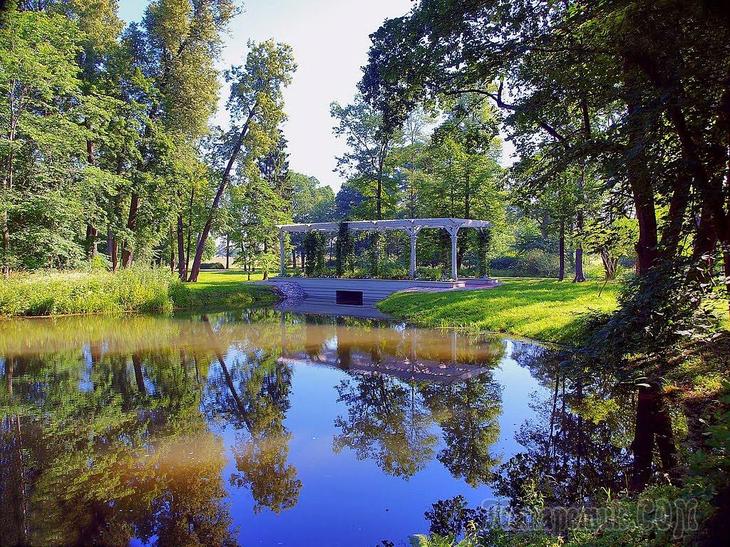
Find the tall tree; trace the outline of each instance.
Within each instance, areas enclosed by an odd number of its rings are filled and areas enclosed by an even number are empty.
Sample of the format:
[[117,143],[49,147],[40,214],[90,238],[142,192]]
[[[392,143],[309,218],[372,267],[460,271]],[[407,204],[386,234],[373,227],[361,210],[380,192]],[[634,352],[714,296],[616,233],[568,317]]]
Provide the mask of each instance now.
[[[233,0],[155,0],[147,7],[141,32],[135,33],[134,26],[128,33],[129,37],[141,36],[134,48],[136,65],[154,82],[154,100],[148,102],[148,114],[151,123],[144,129],[146,134],[153,133],[153,124],[158,124],[174,141],[179,140],[187,146],[195,146],[200,138],[207,133],[209,119],[217,108],[219,85],[215,62],[220,53],[222,34],[237,10]],[[186,222],[182,218],[186,210],[190,213],[190,202],[195,200],[193,180],[186,185],[163,185],[163,189],[172,191],[172,197],[177,206],[177,249],[184,247],[183,236],[178,226]],[[137,222],[145,177],[139,177],[131,192],[127,229],[134,234],[139,226]],[[144,173],[150,171],[163,150],[147,148],[138,169]],[[134,257],[130,242],[124,248],[122,261],[128,266]],[[186,270],[180,256],[178,262],[179,275],[185,278]],[[147,193],[148,199],[156,195],[154,191]]]
[[[505,120],[523,157],[530,156],[537,148],[565,166],[597,168],[608,185],[625,187],[632,195],[640,232],[637,247],[638,272],[645,274],[661,259],[676,258],[680,252],[678,231],[689,229],[690,197],[698,199],[697,213],[705,220],[699,242],[711,250],[713,240],[725,241],[727,228],[727,121],[728,19],[717,15],[717,7],[704,1],[632,2],[610,1],[597,3],[565,2],[550,4],[529,1],[515,5],[507,1],[462,3],[455,0],[421,0],[407,16],[387,21],[373,36],[373,44],[361,87],[368,100],[384,109],[397,124],[418,103],[442,94],[479,93],[489,97],[507,114]],[[656,211],[658,202],[667,203],[670,214],[660,221]],[[511,90],[509,102],[504,98],[504,89]],[[496,92],[489,87],[494,80],[499,82]]]
[[270,151],[277,141],[279,123],[284,119],[282,90],[291,82],[292,74],[296,68],[290,47],[270,40],[259,44],[251,43],[245,65],[233,67],[225,74],[232,90],[228,102],[228,109],[231,119],[231,127],[222,151],[228,158],[220,177],[215,194],[199,238],[188,281],[197,281],[204,250],[216,214],[237,162],[253,163]]
[[335,102],[330,105],[331,115],[338,122],[334,129],[334,134],[345,139],[348,149],[342,156],[337,159],[338,170],[343,174],[359,181],[363,188],[361,192],[372,200],[372,211],[376,219],[382,219],[387,197],[393,194],[392,188],[386,188],[390,180],[386,171],[386,161],[393,148],[402,142],[402,133],[391,129],[385,125],[382,113],[365,102],[362,96],[358,95],[350,105],[342,106]]
[[3,99],[0,105],[0,175],[2,182],[0,209],[2,228],[2,269],[5,276],[16,266],[36,267],[73,265],[79,257],[79,248],[75,243],[74,216],[81,211],[79,175],[73,166],[84,141],[82,128],[78,125],[80,90],[79,69],[76,63],[82,36],[75,23],[60,15],[15,10],[11,8],[3,17],[0,27],[0,87]]

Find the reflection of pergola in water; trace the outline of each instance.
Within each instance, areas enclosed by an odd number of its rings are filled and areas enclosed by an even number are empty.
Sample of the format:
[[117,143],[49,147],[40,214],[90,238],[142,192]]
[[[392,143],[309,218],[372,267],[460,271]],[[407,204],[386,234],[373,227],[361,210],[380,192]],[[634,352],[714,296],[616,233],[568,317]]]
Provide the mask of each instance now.
[[490,223],[483,220],[477,220],[454,218],[424,218],[420,219],[374,220],[296,224],[279,225],[280,259],[280,269],[282,277],[286,272],[285,233],[300,233],[319,232],[338,233],[343,223],[350,231],[384,231],[401,230],[406,232],[410,238],[410,263],[409,274],[411,278],[415,278],[416,272],[416,249],[417,237],[420,230],[425,228],[440,229],[446,230],[451,239],[451,277],[454,281],[458,278],[457,255],[457,244],[459,230],[465,228],[473,228],[481,231],[490,227]]
[[277,362],[289,365],[300,364],[327,366],[359,374],[381,374],[397,378],[404,381],[429,381],[439,383],[451,383],[479,376],[490,371],[502,355],[495,352],[492,345],[475,344],[464,338],[460,339],[456,331],[452,330],[446,333],[429,330],[378,328],[361,332],[337,325],[332,330],[322,326],[304,325],[304,333],[299,333],[295,340],[289,338],[282,314],[281,333],[281,344],[282,352]]
[[347,370],[355,373],[368,374],[376,373],[394,377],[404,381],[421,381],[425,380],[442,383],[450,383],[456,381],[461,381],[481,375],[491,370],[487,366],[482,367],[454,362],[444,362],[419,359],[413,360],[385,354],[380,360],[374,360],[371,354],[355,351],[348,355],[346,364],[336,349],[325,348],[315,356],[302,352],[282,355],[277,361],[284,364],[303,364],[323,365]]

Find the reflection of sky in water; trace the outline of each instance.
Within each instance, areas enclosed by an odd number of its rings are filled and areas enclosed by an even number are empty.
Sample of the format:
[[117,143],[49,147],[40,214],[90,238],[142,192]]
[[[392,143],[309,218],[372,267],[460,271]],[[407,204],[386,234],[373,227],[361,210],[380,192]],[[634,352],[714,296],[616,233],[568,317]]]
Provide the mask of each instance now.
[[[303,485],[296,506],[278,514],[266,509],[255,515],[253,510],[255,503],[249,491],[229,486],[228,479],[236,470],[232,457],[222,472],[231,501],[233,521],[239,528],[241,542],[245,545],[297,545],[306,544],[329,545],[374,545],[386,538],[398,544],[412,534],[428,532],[428,526],[424,513],[435,501],[463,495],[472,507],[495,498],[491,488],[485,484],[474,488],[453,476],[435,456],[445,445],[440,435],[433,456],[423,469],[410,478],[389,476],[373,460],[358,460],[352,450],[332,451],[333,439],[339,432],[334,419],[346,413],[345,406],[337,401],[336,385],[351,376],[334,368],[298,364],[293,367],[290,407],[283,424],[292,434],[287,462],[294,466]],[[520,450],[514,436],[524,421],[534,415],[527,404],[536,396],[547,396],[546,390],[511,357],[513,342],[504,339],[506,352],[494,371],[494,379],[502,387],[502,408],[499,439],[489,452],[503,462]],[[221,432],[229,456],[237,434],[233,427],[224,427]],[[335,337],[326,341],[324,346],[335,350],[337,341]],[[229,352],[225,361],[234,361],[237,352]],[[438,425],[432,424],[430,430],[440,434]],[[214,367],[210,372],[219,374]]]
[[[359,412],[357,395],[350,403],[338,400],[343,381],[349,381],[345,393],[358,395],[367,380],[380,378],[356,370],[370,370],[380,359],[394,370],[408,360],[426,364],[438,374],[456,370],[449,365],[452,355],[466,355],[477,365],[458,365],[455,374],[476,366],[489,372],[466,381],[491,387],[481,392],[492,398],[484,407],[500,406],[498,435],[487,453],[501,463],[520,450],[514,435],[525,421],[534,416],[529,404],[536,396],[543,399],[550,395],[513,357],[515,346],[526,347],[521,341],[457,338],[443,331],[410,329],[400,324],[333,325],[334,320],[288,317],[287,332],[276,316],[263,316],[249,324],[239,322],[233,315],[210,316],[211,332],[206,331],[198,317],[176,320],[157,318],[59,320],[53,323],[20,323],[16,341],[8,338],[3,342],[10,353],[36,339],[33,359],[49,361],[66,352],[70,363],[79,362],[73,374],[76,396],[93,392],[100,370],[124,376],[130,413],[138,405],[149,405],[159,398],[171,397],[170,386],[155,384],[163,376],[179,369],[184,352],[210,364],[203,386],[184,389],[202,389],[201,409],[209,420],[206,426],[223,440],[226,462],[220,473],[233,525],[238,529],[240,543],[267,545],[374,545],[385,538],[403,544],[411,534],[429,531],[423,514],[438,500],[463,495],[471,506],[494,499],[491,487],[482,484],[474,488],[452,473],[437,457],[448,446],[438,420],[445,425],[444,416],[456,416],[450,427],[459,431],[460,408],[438,407],[461,399],[464,380],[410,383],[383,375],[390,394],[382,399],[389,415],[388,402],[397,399],[406,419],[416,410],[423,436],[436,435],[430,454],[407,477],[388,474],[369,452],[359,459],[349,444],[335,451],[335,439],[343,436],[343,422]],[[295,506],[276,513],[256,501],[249,486],[235,486],[229,479],[240,474],[234,454],[251,439],[250,416],[234,425],[227,414],[215,411],[215,397],[235,411],[220,362],[214,355],[219,352],[242,399],[247,379],[263,365],[273,368],[285,342],[285,363],[277,366],[291,371],[291,385],[283,400],[289,407],[283,415],[283,432],[292,435],[284,444],[285,466],[295,467],[295,477],[302,485]],[[302,348],[318,352],[317,359],[329,360],[325,366],[312,365]],[[197,447],[186,444],[175,448],[181,461]],[[255,406],[268,397],[256,391],[244,403]],[[347,372],[333,365],[344,357],[355,372]],[[22,397],[22,378],[15,378],[15,397]],[[146,416],[163,424],[153,407]],[[47,377],[41,371],[36,378],[28,378],[28,385]],[[373,439],[362,436],[381,448],[377,431]],[[0,367],[5,376],[7,361],[0,356]],[[400,422],[385,431],[399,431]],[[408,377],[407,366],[400,377]]]

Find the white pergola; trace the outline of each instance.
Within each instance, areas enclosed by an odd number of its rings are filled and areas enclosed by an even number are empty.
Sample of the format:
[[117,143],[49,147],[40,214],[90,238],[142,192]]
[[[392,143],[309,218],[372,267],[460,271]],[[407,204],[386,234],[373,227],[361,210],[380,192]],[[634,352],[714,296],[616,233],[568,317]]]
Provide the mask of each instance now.
[[339,232],[341,224],[346,224],[348,229],[354,231],[376,231],[403,230],[410,236],[410,277],[415,279],[416,269],[416,245],[418,232],[424,228],[443,229],[447,231],[451,238],[451,276],[455,281],[458,277],[457,260],[457,243],[459,230],[463,228],[472,228],[482,230],[490,227],[490,223],[483,220],[477,220],[454,218],[421,218],[419,219],[376,220],[347,221],[342,223],[334,222],[292,224],[278,225],[280,249],[280,268],[282,277],[286,272],[285,239],[285,233],[327,232],[332,233]]

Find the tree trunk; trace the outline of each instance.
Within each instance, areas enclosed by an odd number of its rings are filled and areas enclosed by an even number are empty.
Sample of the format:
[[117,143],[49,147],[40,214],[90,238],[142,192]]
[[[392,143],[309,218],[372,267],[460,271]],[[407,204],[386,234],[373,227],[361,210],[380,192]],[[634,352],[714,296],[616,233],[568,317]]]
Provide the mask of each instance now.
[[111,257],[112,267],[112,271],[115,272],[117,271],[119,266],[118,255],[118,243],[113,233],[110,237],[111,243],[110,253]]
[[[575,255],[575,273],[574,282],[584,282],[586,279],[584,274],[583,265],[583,251],[582,244],[579,240],[576,244]],[[577,221],[579,231],[582,231],[582,227],[583,223],[582,214],[579,214]]]
[[604,246],[600,251],[601,260],[604,267],[605,277],[606,280],[614,280],[616,276],[618,261],[618,259],[610,255],[609,251]]
[[[86,228],[86,238],[85,242],[87,259],[93,259],[97,254],[96,240],[98,233],[97,229],[89,222]],[[86,143],[87,157],[87,163],[91,166],[95,165],[94,146],[93,141],[87,139]]]
[[674,180],[668,215],[661,234],[659,249],[660,249],[662,258],[670,260],[674,258],[677,252],[679,245],[687,207],[689,203],[691,181],[683,174],[679,174]]
[[[187,227],[187,237],[185,253],[185,276],[190,268],[190,259],[192,239],[192,228],[193,210],[193,206],[195,191],[194,187],[192,187],[189,202],[188,220]],[[183,280],[187,280],[184,277]]]
[[170,229],[170,253],[169,264],[170,272],[172,275],[175,271],[176,259],[175,261],[176,256],[175,249],[175,241],[176,243],[175,233],[172,227]]
[[198,242],[194,259],[189,277],[189,281],[196,282],[198,277],[206,242],[211,230],[214,216],[219,206],[225,190],[229,182],[231,173],[236,160],[240,152],[252,118],[258,107],[256,102],[249,112],[248,117],[242,128],[238,138],[234,146],[218,187],[214,199]]
[[637,257],[637,274],[644,275],[655,264],[657,257],[657,248],[658,238],[654,194],[645,153],[645,128],[641,118],[643,108],[640,101],[641,93],[641,83],[637,78],[634,67],[627,60],[623,67],[625,84],[627,88],[626,106],[627,110],[628,141],[626,149],[626,159],[627,177],[632,191],[639,228],[639,237],[636,245]]
[[559,231],[559,273],[558,277],[559,281],[563,281],[565,278],[565,218],[560,218]]
[[[579,196],[576,222],[576,226],[578,234],[578,239],[576,243],[575,258],[575,273],[574,282],[585,282],[585,277],[583,267],[583,247],[582,243],[584,227],[585,201],[585,185],[586,167],[585,162],[583,162],[578,182],[578,192]],[[581,101],[582,121],[584,137],[588,142],[591,138],[591,129],[588,105],[586,97],[582,97]]]
[[3,260],[2,269],[4,278],[8,278],[10,273],[10,263],[9,259],[10,247],[10,242],[9,221],[7,209],[4,209],[3,214],[2,237]]
[[[127,224],[127,229],[132,233],[135,231],[137,223],[137,217],[139,206],[139,195],[137,192],[133,192],[131,196],[129,214]],[[126,268],[130,267],[133,261],[133,249],[130,248],[129,241],[124,241],[122,253],[122,266]]]
[[92,259],[96,256],[97,252],[96,244],[96,240],[98,233],[97,229],[91,224],[87,222],[86,231],[85,243],[86,253],[86,257],[88,260]]
[[178,213],[177,218],[176,236],[178,253],[178,276],[181,281],[186,281],[187,267],[187,263],[184,236],[184,224],[182,215]]
[[142,362],[141,357],[138,353],[134,353],[132,357],[135,380],[137,387],[139,393],[144,395],[146,392],[146,388],[144,382],[144,378],[142,368]]
[[[716,143],[703,143],[703,139],[699,132],[694,130],[688,122],[682,107],[686,99],[681,80],[674,74],[665,74],[656,69],[655,60],[651,55],[636,55],[637,64],[662,95],[666,97],[667,115],[673,127],[681,146],[682,158],[687,169],[687,174],[701,194],[703,206],[711,212],[716,235],[723,247],[730,245],[730,202],[726,201],[724,185],[728,184],[728,176],[720,177],[712,175],[712,161],[716,165],[721,163],[727,167],[727,146],[712,146]],[[725,130],[724,135],[726,139],[730,136],[730,87],[727,87],[722,99],[719,111],[720,119],[719,127]]]
[[376,216],[377,220],[382,220],[382,195],[383,191],[382,178],[382,167],[378,174],[377,180],[376,193]]
[[725,242],[723,245],[723,255],[724,271],[725,283],[727,292],[728,304],[728,311],[730,315],[730,243]]
[[[10,262],[10,254],[11,244],[10,239],[9,218],[7,206],[3,208],[2,237],[3,262],[2,267],[3,275],[5,278],[9,277],[11,269]],[[11,122],[11,127],[8,138],[10,150],[6,161],[7,167],[7,171],[3,179],[3,185],[4,195],[8,196],[13,187],[14,165],[13,145],[15,138],[15,131],[14,126]]]
[[225,256],[226,260],[225,265],[225,269],[228,270],[229,269],[230,261],[230,234],[226,232],[226,254]]

